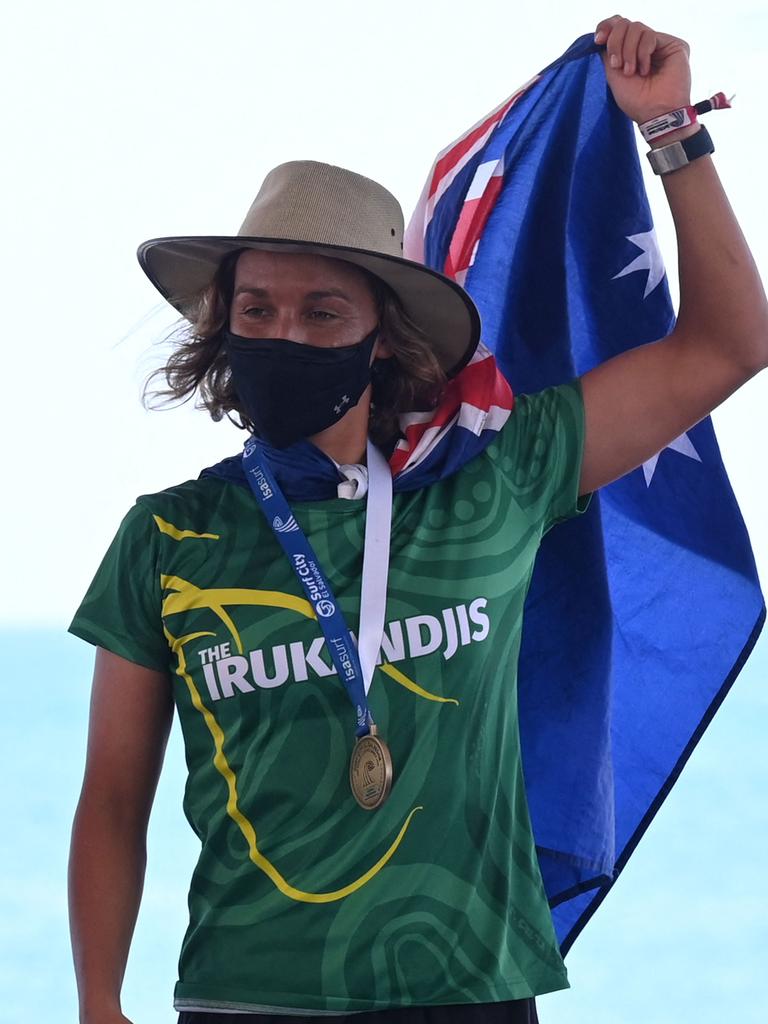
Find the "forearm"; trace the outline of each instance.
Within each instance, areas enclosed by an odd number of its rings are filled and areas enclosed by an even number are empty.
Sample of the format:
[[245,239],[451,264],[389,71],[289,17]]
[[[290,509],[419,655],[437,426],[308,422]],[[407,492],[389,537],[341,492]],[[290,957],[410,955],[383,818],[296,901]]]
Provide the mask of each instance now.
[[753,258],[724,190],[711,157],[701,157],[684,168],[661,177],[677,233],[680,294],[678,333],[698,346],[711,345],[738,368],[750,375],[768,364],[768,306],[764,289]]
[[[768,310],[765,294],[750,252],[721,185],[711,158],[706,155],[662,177],[677,233],[680,287],[680,311],[675,335],[676,347],[695,352],[707,350],[711,364],[722,367],[720,395],[739,385],[754,372],[768,364]],[[687,42],[617,15],[599,22],[594,41],[606,47],[603,56],[608,83],[618,107],[638,125],[664,114],[691,107],[691,74]],[[654,139],[654,147],[668,145],[700,130],[695,124]]]
[[140,904],[146,860],[144,830],[125,818],[104,799],[85,790],[76,813],[73,830],[69,871],[69,897],[71,937],[80,1004],[80,1021],[85,1024],[120,1018],[120,993],[131,940]]

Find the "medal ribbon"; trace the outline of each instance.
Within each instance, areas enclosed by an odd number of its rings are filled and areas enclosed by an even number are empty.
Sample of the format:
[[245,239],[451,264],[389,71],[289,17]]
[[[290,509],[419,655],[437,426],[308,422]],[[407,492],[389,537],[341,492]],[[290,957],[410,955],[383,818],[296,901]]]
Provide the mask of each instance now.
[[379,652],[384,625],[392,512],[392,477],[389,465],[377,448],[368,440],[367,449],[369,487],[367,500],[358,648],[352,639],[348,626],[308,539],[293,515],[289,505],[262,455],[258,440],[251,438],[245,445],[242,458],[245,475],[260,508],[295,572],[314,611],[336,670],[345,687],[356,714],[356,736],[369,734],[373,723],[367,699]]

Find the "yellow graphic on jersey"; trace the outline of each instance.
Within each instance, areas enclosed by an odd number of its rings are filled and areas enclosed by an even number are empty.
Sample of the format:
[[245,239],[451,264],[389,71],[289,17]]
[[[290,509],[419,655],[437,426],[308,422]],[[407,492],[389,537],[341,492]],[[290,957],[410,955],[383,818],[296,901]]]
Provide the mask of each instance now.
[[[202,589],[177,576],[161,575],[160,582],[163,589],[171,591],[163,600],[162,613],[164,617],[193,609],[206,608],[215,613],[229,631],[240,654],[244,653],[241,637],[230,614],[225,610],[225,606],[239,605],[260,606],[288,609],[307,618],[316,619],[312,605],[305,599],[280,592],[241,588],[220,588]],[[381,671],[395,682],[421,698],[432,702],[459,704],[458,700],[437,695],[426,690],[388,662],[378,666]]]
[[191,538],[200,539],[220,540],[220,535],[211,533],[199,533],[185,529],[181,529],[166,521],[154,513],[153,518],[160,532],[169,536],[178,541]]
[[201,637],[216,635],[209,632],[197,632],[175,639],[165,627],[165,635],[178,660],[177,674],[183,679],[189,691],[193,705],[201,714],[213,738],[215,751],[213,763],[226,782],[228,793],[226,809],[229,816],[238,826],[248,846],[250,860],[269,878],[280,892],[293,901],[311,903],[328,903],[342,899],[366,885],[390,860],[400,845],[416,812],[422,810],[422,806],[415,806],[407,816],[397,835],[388,849],[367,871],[350,884],[332,891],[317,893],[308,892],[295,887],[284,877],[273,863],[260,852],[255,828],[239,807],[236,775],[229,764],[224,750],[225,736],[213,713],[204,703],[187,667],[184,649],[185,644]]

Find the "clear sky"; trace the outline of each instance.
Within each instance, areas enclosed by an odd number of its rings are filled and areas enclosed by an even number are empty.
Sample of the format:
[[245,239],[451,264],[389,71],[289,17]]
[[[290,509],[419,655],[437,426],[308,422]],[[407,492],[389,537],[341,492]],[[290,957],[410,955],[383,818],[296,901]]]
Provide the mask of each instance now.
[[[148,414],[138,401],[143,379],[163,358],[156,344],[174,320],[138,267],[134,253],[140,241],[158,235],[235,233],[267,170],[286,159],[309,158],[340,164],[379,180],[400,198],[408,217],[436,152],[613,11],[590,0],[525,5],[479,0],[469,3],[399,0],[365,4],[342,0],[269,4],[243,0],[134,0],[129,4],[76,0],[66,4],[17,4],[5,13],[1,73],[5,102],[2,207],[5,344],[2,430],[6,479],[2,515],[4,587],[0,588],[0,627],[60,626],[68,621],[122,515],[137,495],[170,486],[241,446],[241,433],[189,408]],[[718,168],[763,273],[768,276],[768,212],[766,205],[765,67],[768,60],[768,10],[763,0],[710,3],[667,0],[620,12],[685,38],[691,43],[695,101],[720,90],[737,95],[733,111],[708,115]],[[723,455],[754,543],[759,569],[768,577],[768,533],[764,450],[768,427],[768,374],[763,374],[714,415]],[[648,188],[674,292],[675,249],[660,184],[649,179]]]

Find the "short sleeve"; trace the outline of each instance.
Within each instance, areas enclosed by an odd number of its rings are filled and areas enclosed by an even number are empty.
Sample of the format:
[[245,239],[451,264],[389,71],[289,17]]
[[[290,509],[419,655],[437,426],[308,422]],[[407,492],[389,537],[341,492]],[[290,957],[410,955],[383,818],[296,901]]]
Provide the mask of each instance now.
[[554,524],[584,512],[589,504],[589,495],[579,497],[579,492],[585,433],[583,401],[580,380],[575,380],[531,394],[516,396],[512,413],[500,436],[502,463],[508,473],[521,507],[540,525],[545,534]]
[[158,533],[151,514],[138,503],[125,516],[69,628],[70,632],[84,640],[146,667],[162,671],[168,670],[168,647],[164,636],[161,615],[161,594],[158,564]]

